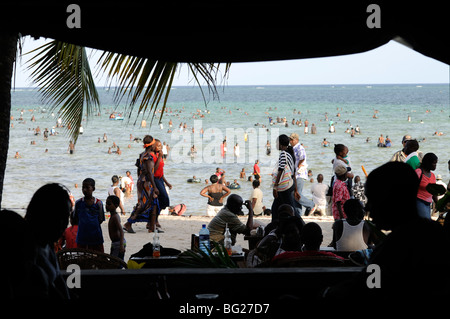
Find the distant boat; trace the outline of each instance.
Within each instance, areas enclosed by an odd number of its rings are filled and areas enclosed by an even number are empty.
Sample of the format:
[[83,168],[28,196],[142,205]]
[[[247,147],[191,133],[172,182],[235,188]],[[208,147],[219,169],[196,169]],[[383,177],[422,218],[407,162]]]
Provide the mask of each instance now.
[[113,118],[110,118],[110,120],[124,120],[124,117],[120,116],[117,116]]

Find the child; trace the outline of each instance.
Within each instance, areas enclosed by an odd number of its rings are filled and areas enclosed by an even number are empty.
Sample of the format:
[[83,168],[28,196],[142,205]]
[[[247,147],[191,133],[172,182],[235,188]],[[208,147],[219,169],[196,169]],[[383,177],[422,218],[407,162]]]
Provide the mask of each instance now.
[[120,198],[114,195],[109,195],[106,201],[106,211],[111,214],[108,224],[108,230],[111,241],[111,247],[110,254],[123,260],[124,258],[126,243],[124,237],[124,233],[121,224],[121,220],[116,210],[120,203]]
[[333,187],[333,194],[332,198],[333,204],[332,209],[332,213],[335,220],[343,219],[347,218],[343,208],[344,204],[350,197],[346,183],[348,173],[346,167],[342,165],[338,165],[334,170],[336,177]]
[[352,188],[353,192],[354,198],[360,201],[361,202],[363,206],[365,206],[367,202],[367,199],[365,195],[365,187],[363,182],[361,182],[360,176],[355,176],[354,180],[354,184]]
[[[333,166],[333,170],[335,170],[337,166],[338,166],[342,165],[346,167],[348,172],[347,175],[348,178],[346,184],[347,182],[348,193],[349,191],[350,196],[353,196],[352,185],[352,181],[354,176],[352,172],[351,171],[350,163],[348,159],[348,151],[349,153],[348,147],[342,144],[336,144],[334,148],[334,151],[336,155],[335,159],[332,160]],[[334,176],[335,180],[337,176]],[[334,183],[333,180],[332,183]]]
[[95,190],[95,181],[91,178],[86,178],[82,184],[82,190],[84,197],[76,201],[74,214],[78,220],[78,231],[76,240],[78,248],[82,248],[96,250],[104,253],[102,229],[100,225],[105,220],[105,214],[102,201],[92,196],[92,195]]
[[69,217],[71,226],[67,228],[66,229],[63,234],[58,243],[59,247],[64,248],[78,248],[76,241],[76,238],[78,230],[78,221],[76,217],[72,212]]
[[409,164],[414,170],[418,168],[419,168],[420,164],[420,159],[419,161],[417,150],[419,149],[419,145],[417,141],[418,140],[408,140],[405,145],[405,150],[404,152],[407,156],[405,160],[405,163]]

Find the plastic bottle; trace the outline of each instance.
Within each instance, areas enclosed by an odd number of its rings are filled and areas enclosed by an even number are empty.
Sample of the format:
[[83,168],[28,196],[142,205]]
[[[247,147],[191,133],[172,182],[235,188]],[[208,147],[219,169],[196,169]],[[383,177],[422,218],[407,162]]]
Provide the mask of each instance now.
[[207,254],[209,254],[208,249],[210,249],[210,233],[208,229],[206,228],[206,224],[204,224],[203,223],[202,228],[199,232],[199,248],[204,252]]
[[157,231],[155,231],[153,239],[153,258],[159,258],[160,256],[160,243],[159,236]]
[[228,227],[228,224],[226,224],[226,226],[224,236],[224,246],[227,251],[228,255],[231,256],[232,254],[232,245],[231,234]]

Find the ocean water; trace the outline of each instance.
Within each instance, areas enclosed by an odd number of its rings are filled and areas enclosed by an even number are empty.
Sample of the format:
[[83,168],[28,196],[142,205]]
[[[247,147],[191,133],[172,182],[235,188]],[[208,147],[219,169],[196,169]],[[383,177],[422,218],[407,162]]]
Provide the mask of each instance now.
[[[441,174],[446,184],[450,177],[447,163],[450,158],[450,93],[448,84],[410,84],[406,85],[266,86],[229,86],[219,90],[219,100],[215,100],[206,92],[206,105],[197,87],[176,87],[171,90],[166,112],[159,126],[159,113],[150,126],[151,118],[136,111],[122,121],[108,119],[111,112],[124,112],[126,104],[125,98],[118,106],[113,100],[113,90],[99,89],[101,105],[98,115],[83,119],[84,132],[79,138],[73,155],[68,154],[69,137],[63,128],[55,128],[59,134],[44,140],[43,134],[35,135],[34,129],[39,126],[42,132],[56,125],[58,114],[52,113],[47,105],[42,104],[36,91],[32,89],[17,89],[12,92],[12,124],[2,206],[23,213],[34,192],[45,183],[58,182],[67,186],[77,199],[83,196],[80,187],[84,178],[90,177],[96,180],[95,196],[105,201],[112,175],[124,175],[128,169],[137,181],[135,162],[142,150],[142,143],[132,140],[149,134],[170,145],[171,149],[165,168],[166,179],[173,185],[170,195],[171,204],[186,203],[188,215],[203,215],[206,210],[206,199],[199,194],[205,183],[187,183],[187,179],[195,176],[205,181],[219,167],[225,170],[228,182],[237,179],[242,188],[232,191],[246,199],[250,196],[252,188],[250,181],[239,180],[239,173],[243,167],[250,175],[255,160],[259,159],[263,175],[261,188],[264,195],[264,204],[269,207],[272,203],[271,174],[278,157],[275,141],[279,134],[298,133],[307,153],[307,162],[315,180],[318,173],[322,173],[329,184],[332,173],[333,147],[323,148],[321,143],[325,137],[329,142],[347,144],[353,172],[365,180],[361,165],[369,172],[389,160],[393,153],[400,149],[402,136],[408,133],[420,141],[420,150],[425,153],[434,152],[439,160],[435,174]],[[292,120],[309,121],[309,128],[314,122],[318,134],[304,134],[304,126],[292,125]],[[392,140],[392,148],[377,148],[377,140],[381,133]],[[126,211],[131,211],[136,202],[135,192],[124,202]],[[221,157],[220,145],[226,137],[228,151],[225,158]],[[113,142],[121,148],[123,154],[107,153]],[[351,137],[345,130],[359,125],[361,133]],[[303,195],[311,199],[310,190],[312,183],[307,181]],[[265,147],[268,139],[272,146],[271,156],[266,156]],[[237,159],[233,153],[234,143],[239,143],[240,155]],[[336,132],[332,134],[328,132],[329,120],[334,121]],[[193,159],[188,153],[193,144],[198,151]],[[277,117],[286,118],[288,126],[276,122]],[[97,142],[106,133],[108,143]],[[146,119],[147,127],[141,127],[141,119]],[[269,116],[273,118],[275,124],[269,126]],[[180,124],[186,124],[187,129],[179,129]],[[13,158],[17,151],[23,158]],[[432,135],[436,132],[444,132],[442,136]],[[204,131],[203,138],[199,135],[202,127]],[[19,120],[23,109],[23,121]]]

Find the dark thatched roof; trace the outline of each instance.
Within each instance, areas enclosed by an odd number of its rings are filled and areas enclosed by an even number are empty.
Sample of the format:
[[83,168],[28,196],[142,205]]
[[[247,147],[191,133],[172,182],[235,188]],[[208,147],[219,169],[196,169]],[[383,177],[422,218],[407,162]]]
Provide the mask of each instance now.
[[[340,1],[285,2],[275,1],[271,3],[247,1],[197,2],[186,1],[181,3],[165,1],[156,5],[151,1],[125,1],[121,2],[107,1],[77,1],[81,10],[81,29],[69,29],[66,23],[69,14],[66,7],[75,1],[43,1],[7,1],[0,4],[0,32],[18,31],[24,35],[50,38],[94,48],[154,59],[178,62],[239,62],[281,60],[342,55],[368,51],[396,39],[423,54],[450,65],[450,50],[447,42],[449,38],[448,9],[445,2],[428,1],[418,2],[393,0],[389,1]],[[368,28],[366,21],[371,13],[366,11],[370,3],[378,3],[381,10],[381,28]]]

